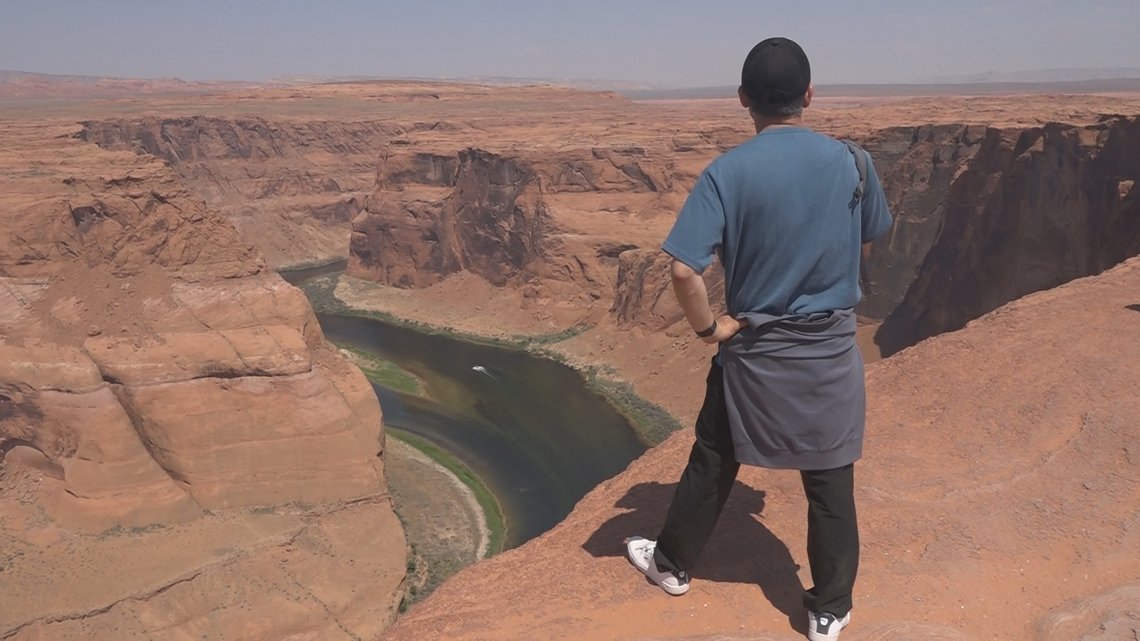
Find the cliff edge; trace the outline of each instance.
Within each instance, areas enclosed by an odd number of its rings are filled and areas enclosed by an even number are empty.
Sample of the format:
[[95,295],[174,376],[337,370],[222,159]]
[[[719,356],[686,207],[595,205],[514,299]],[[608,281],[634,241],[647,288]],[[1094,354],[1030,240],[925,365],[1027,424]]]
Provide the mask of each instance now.
[[393,619],[403,593],[406,547],[384,480],[380,407],[366,379],[325,341],[305,297],[266,268],[262,255],[240,239],[233,226],[184,189],[161,160],[128,152],[110,152],[75,139],[76,125],[9,121],[0,130],[0,171],[5,183],[0,231],[0,584],[2,596],[0,639],[23,641],[35,639],[288,638],[357,639],[376,635]]
[[[965,329],[930,339],[868,368],[869,419],[865,458],[857,467],[863,553],[852,627],[843,635],[846,640],[1121,639],[1135,632],[1140,609],[1140,518],[1135,507],[1140,501],[1140,393],[1140,259],[1134,258],[1107,272],[1014,301],[969,324]],[[744,469],[686,596],[674,599],[649,583],[622,557],[624,536],[656,533],[691,443],[691,431],[680,432],[586,496],[562,524],[534,541],[462,572],[399,620],[383,639],[710,639],[793,640],[806,621],[798,595],[809,578],[804,550],[805,507],[795,473]],[[699,403],[699,379],[693,378],[684,393]]]

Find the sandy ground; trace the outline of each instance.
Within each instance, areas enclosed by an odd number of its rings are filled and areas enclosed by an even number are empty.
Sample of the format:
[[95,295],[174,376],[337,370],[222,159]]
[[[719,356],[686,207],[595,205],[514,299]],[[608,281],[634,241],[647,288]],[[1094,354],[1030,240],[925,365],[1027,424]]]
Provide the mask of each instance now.
[[428,591],[459,570],[486,556],[491,541],[485,515],[473,493],[457,476],[414,447],[389,434],[386,443],[386,459],[389,484],[396,510],[405,527],[406,535],[416,554],[428,561]]

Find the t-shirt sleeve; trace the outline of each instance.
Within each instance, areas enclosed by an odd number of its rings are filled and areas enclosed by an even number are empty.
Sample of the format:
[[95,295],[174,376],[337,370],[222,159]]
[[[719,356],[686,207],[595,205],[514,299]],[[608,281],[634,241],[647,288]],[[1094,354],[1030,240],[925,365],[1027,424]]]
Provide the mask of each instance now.
[[712,262],[718,247],[722,245],[725,221],[724,208],[716,183],[710,172],[706,169],[695,184],[680,212],[671,231],[662,246],[663,250],[698,273],[703,272]]
[[864,197],[861,209],[862,220],[861,229],[862,243],[867,243],[883,235],[890,227],[892,223],[892,217],[889,211],[885,195],[869,154],[868,155],[868,174]]

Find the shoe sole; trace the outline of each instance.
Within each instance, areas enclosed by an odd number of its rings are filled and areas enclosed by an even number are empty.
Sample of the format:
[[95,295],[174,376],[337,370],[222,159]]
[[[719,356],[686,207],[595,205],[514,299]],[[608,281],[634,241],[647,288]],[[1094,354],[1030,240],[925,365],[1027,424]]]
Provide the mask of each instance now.
[[641,572],[650,583],[655,585],[671,596],[681,596],[688,592],[689,586],[687,585],[681,588],[674,588],[655,581],[648,575],[647,568],[642,568],[634,559],[633,552],[629,547],[630,540],[626,539],[627,553],[626,558],[633,566]]

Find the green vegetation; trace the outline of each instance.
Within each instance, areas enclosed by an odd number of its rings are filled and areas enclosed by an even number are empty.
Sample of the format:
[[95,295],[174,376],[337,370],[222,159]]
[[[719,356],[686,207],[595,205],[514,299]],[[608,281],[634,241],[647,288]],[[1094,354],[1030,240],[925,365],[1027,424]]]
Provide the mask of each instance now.
[[421,396],[424,392],[422,382],[411,373],[401,368],[396,364],[363,350],[339,343],[334,343],[337,347],[349,353],[353,362],[359,367],[371,382],[393,390],[411,395]]
[[307,279],[295,285],[304,292],[315,312],[322,313],[346,313],[350,311],[335,295],[335,291],[339,278],[338,274],[331,274]]
[[447,337],[472,343],[499,348],[526,351],[549,357],[552,353],[538,348],[567,340],[590,329],[590,325],[577,325],[555,333],[536,335],[518,335],[506,337],[496,336],[487,336],[465,332],[448,327],[433,325],[414,320],[400,318],[386,312],[354,309],[346,306],[338,300],[339,307],[335,308],[321,306],[318,310],[323,313],[335,313],[343,316],[365,318],[395,326],[407,328],[423,334]]
[[[548,347],[569,339],[590,329],[589,325],[576,325],[560,332],[538,336],[491,337],[481,336],[410,320],[402,319],[384,312],[366,311],[350,308],[334,296],[338,277],[333,276],[310,279],[301,285],[316,310],[324,313],[332,313],[367,318],[433,335],[444,335],[461,340],[502,348],[521,350],[571,366],[564,355]],[[590,389],[601,396],[631,421],[639,436],[650,446],[658,444],[681,427],[680,423],[665,409],[638,396],[629,384],[608,378],[613,372],[611,367],[576,367],[585,378]]]
[[632,387],[627,383],[601,377],[597,371],[592,369],[584,373],[588,387],[594,392],[603,397],[632,423],[635,430],[644,442],[651,447],[661,443],[674,432],[681,428],[680,423],[667,410],[637,395]]
[[425,439],[405,431],[389,427],[388,433],[417,449],[454,474],[471,489],[484,514],[490,538],[487,555],[489,557],[502,551],[505,539],[506,523],[503,511],[495,497],[481,479],[457,458],[450,453]]
[[545,356],[550,356],[544,351],[540,351],[535,348],[568,340],[590,329],[591,325],[581,324],[553,333],[537,335],[520,335],[505,337],[493,337],[464,332],[450,328],[397,317],[386,312],[356,309],[348,306],[334,295],[339,278],[338,274],[309,278],[298,285],[305,294],[316,312],[320,313],[372,319],[391,325],[411,329],[424,334],[446,336],[473,343],[503,348],[537,352]]
[[[460,340],[506,349],[522,350],[573,367],[562,354],[548,347],[578,335],[591,328],[587,325],[577,325],[557,333],[533,336],[517,336],[508,338],[480,336],[412,320],[402,319],[385,312],[367,311],[350,308],[332,295],[336,282],[335,278],[321,278],[305,283],[305,290],[315,308],[322,313],[333,313],[349,316],[366,318],[432,335],[443,335]],[[657,445],[681,427],[679,422],[663,408],[638,396],[629,384],[602,377],[613,372],[612,367],[576,367],[585,378],[590,389],[604,398],[632,422],[635,429],[644,442],[650,446]],[[325,281],[324,287],[317,286],[316,281]],[[388,383],[376,381],[384,386]]]
[[281,274],[287,275],[291,272],[295,272],[320,268],[338,266],[347,264],[347,259],[339,257],[328,257],[324,258],[277,266],[276,271]]

